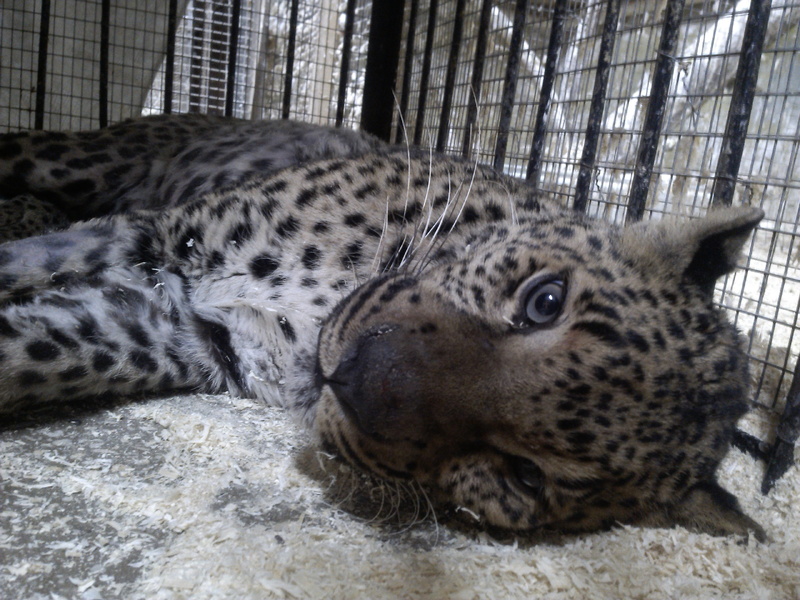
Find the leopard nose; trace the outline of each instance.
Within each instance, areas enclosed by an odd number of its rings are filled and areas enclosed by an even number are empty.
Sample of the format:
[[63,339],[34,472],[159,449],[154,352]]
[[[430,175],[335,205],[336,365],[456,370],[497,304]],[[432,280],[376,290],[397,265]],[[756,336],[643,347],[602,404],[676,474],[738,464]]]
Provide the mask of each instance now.
[[335,370],[325,381],[333,392],[346,415],[365,433],[377,439],[386,440],[407,439],[421,425],[419,380],[420,376],[418,355],[420,350],[400,332],[391,331],[378,334],[372,333],[362,336],[345,352]]

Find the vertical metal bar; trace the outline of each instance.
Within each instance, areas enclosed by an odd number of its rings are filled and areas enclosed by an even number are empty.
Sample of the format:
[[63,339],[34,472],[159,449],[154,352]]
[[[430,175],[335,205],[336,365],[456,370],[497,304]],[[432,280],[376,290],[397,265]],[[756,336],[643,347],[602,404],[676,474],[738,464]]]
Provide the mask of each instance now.
[[394,90],[398,64],[402,34],[404,5],[404,0],[383,0],[378,8],[378,2],[373,2],[371,17],[361,116],[361,129],[371,133],[386,141],[390,140],[394,107]]
[[110,0],[102,0],[101,4],[100,43],[99,70],[99,88],[98,92],[99,114],[99,126],[104,129],[108,124],[108,97],[109,75],[109,57],[110,35]]
[[669,0],[666,5],[664,22],[647,110],[645,117],[629,199],[626,220],[630,222],[641,220],[643,216],[664,115],[675,60],[674,51],[682,18],[684,0]]
[[345,23],[343,35],[343,48],[339,80],[339,84],[335,124],[338,128],[342,125],[346,100],[346,92],[348,83],[353,32],[353,27],[355,8],[355,0],[347,0],[345,16]]
[[292,84],[298,20],[298,0],[292,0],[290,12],[290,21],[286,68],[284,80],[284,92],[282,106],[282,119],[288,119],[290,115],[292,92]]
[[[411,0],[409,11],[409,19],[406,42],[404,61],[403,79],[400,102],[400,114],[404,122],[407,122],[408,108],[411,80],[411,73],[413,61],[416,35],[416,28],[419,0]],[[402,127],[398,127],[395,136],[395,144],[404,141],[405,132]]]
[[[512,33],[509,50],[509,57],[505,75],[504,90],[501,102],[501,110],[493,164],[495,169],[499,171],[503,170],[504,165],[517,82],[519,63],[521,56],[522,40],[529,0],[517,0],[512,29]],[[567,4],[565,2],[556,2],[556,7]]]
[[224,111],[224,115],[228,117],[233,116],[233,105],[235,97],[236,87],[236,70],[237,56],[239,41],[239,32],[241,12],[241,0],[233,0],[230,27],[230,35],[228,49],[227,82]]
[[174,83],[174,73],[175,51],[177,32],[177,0],[169,0],[168,15],[167,40],[165,65],[164,92],[164,99],[163,110],[165,114],[171,114],[172,110]]
[[42,0],[41,5],[41,13],[39,35],[37,75],[35,106],[35,129],[40,130],[44,128],[44,119],[46,88],[47,74],[47,63],[49,39],[50,13],[50,0]]
[[534,129],[533,139],[526,174],[527,180],[537,186],[539,181],[548,119],[551,106],[553,85],[554,85],[558,63],[563,42],[563,32],[567,9],[567,2],[556,2],[555,4],[547,53]]
[[486,50],[487,33],[490,26],[492,0],[483,0],[480,16],[480,20],[471,80],[471,96],[468,101],[468,111],[464,134],[462,149],[463,156],[467,157],[471,156],[472,131],[477,119],[478,109],[480,105],[480,93],[482,84]]
[[422,139],[430,73],[432,58],[433,43],[434,41],[438,8],[438,0],[431,0],[429,8],[428,25],[420,84],[419,98],[413,140],[414,145],[420,145]]
[[711,205],[715,207],[731,205],[744,146],[759,72],[760,60],[767,29],[771,7],[771,0],[752,0],[743,36],[743,41],[723,139],[713,187]]
[[455,86],[456,72],[462,37],[464,13],[465,0],[457,0],[455,9],[453,30],[447,66],[446,76],[442,106],[436,145],[436,150],[441,152],[444,148],[449,133],[452,99]]
[[607,0],[606,13],[595,76],[594,85],[583,149],[576,185],[575,201],[573,207],[575,211],[586,212],[596,160],[596,155],[605,103],[611,59],[614,51],[618,18],[619,14],[620,0]]
[[195,0],[192,13],[192,31],[189,88],[189,112],[199,112],[203,96],[202,92],[203,70],[203,56],[205,44],[205,28],[206,6],[205,0]]

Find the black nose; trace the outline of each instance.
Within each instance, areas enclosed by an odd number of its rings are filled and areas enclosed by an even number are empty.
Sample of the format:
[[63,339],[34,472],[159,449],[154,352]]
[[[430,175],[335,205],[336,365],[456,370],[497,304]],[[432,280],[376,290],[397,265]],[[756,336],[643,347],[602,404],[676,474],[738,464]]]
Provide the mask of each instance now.
[[413,366],[416,361],[409,359],[404,334],[391,331],[378,334],[367,334],[362,337],[345,353],[336,369],[325,381],[331,389],[348,417],[365,433],[377,439],[397,439],[407,437],[408,429],[417,420],[418,396],[415,392],[416,375]]

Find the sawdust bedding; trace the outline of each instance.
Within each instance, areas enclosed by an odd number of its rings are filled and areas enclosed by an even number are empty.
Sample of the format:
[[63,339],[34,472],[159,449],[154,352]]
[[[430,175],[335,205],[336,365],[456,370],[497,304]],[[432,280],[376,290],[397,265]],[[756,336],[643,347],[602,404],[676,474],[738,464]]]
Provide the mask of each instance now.
[[[622,528],[606,533],[561,539],[500,539],[457,522],[442,524],[430,515],[423,496],[406,490],[405,509],[396,510],[394,493],[362,485],[358,494],[347,495],[350,474],[316,453],[284,412],[226,396],[186,396],[122,405],[0,432],[0,598],[146,598],[324,598],[328,599],[387,598],[649,598],[800,598],[800,511],[793,508],[800,489],[800,473],[793,467],[767,498],[757,492],[763,466],[735,450],[721,468],[721,481],[742,499],[746,511],[760,521],[772,538],[767,544],[668,530]],[[745,427],[762,436],[769,424],[751,415]]]

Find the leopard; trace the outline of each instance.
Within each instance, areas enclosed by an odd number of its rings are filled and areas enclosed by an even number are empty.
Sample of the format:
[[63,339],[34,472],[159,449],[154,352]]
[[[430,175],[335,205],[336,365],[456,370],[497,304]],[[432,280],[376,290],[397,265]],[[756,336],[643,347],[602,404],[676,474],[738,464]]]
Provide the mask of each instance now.
[[622,225],[576,212],[558,195],[479,163],[404,144],[391,145],[358,131],[283,121],[250,121],[190,114],[142,117],[90,132],[14,132],[0,138],[0,193],[8,200],[21,197],[48,205],[70,222],[9,231],[0,253],[0,410],[13,416],[90,397],[140,397],[189,391],[232,394],[287,408],[322,450],[376,479],[417,483],[442,505],[465,509],[488,527],[517,533],[547,531],[581,534],[625,524],[656,527],[680,526],[711,535],[767,536],[717,479],[718,466],[729,451],[738,421],[748,409],[748,367],[742,337],[713,299],[716,281],[736,269],[743,247],[765,213],[755,205],[718,208],[701,218],[663,219]]

